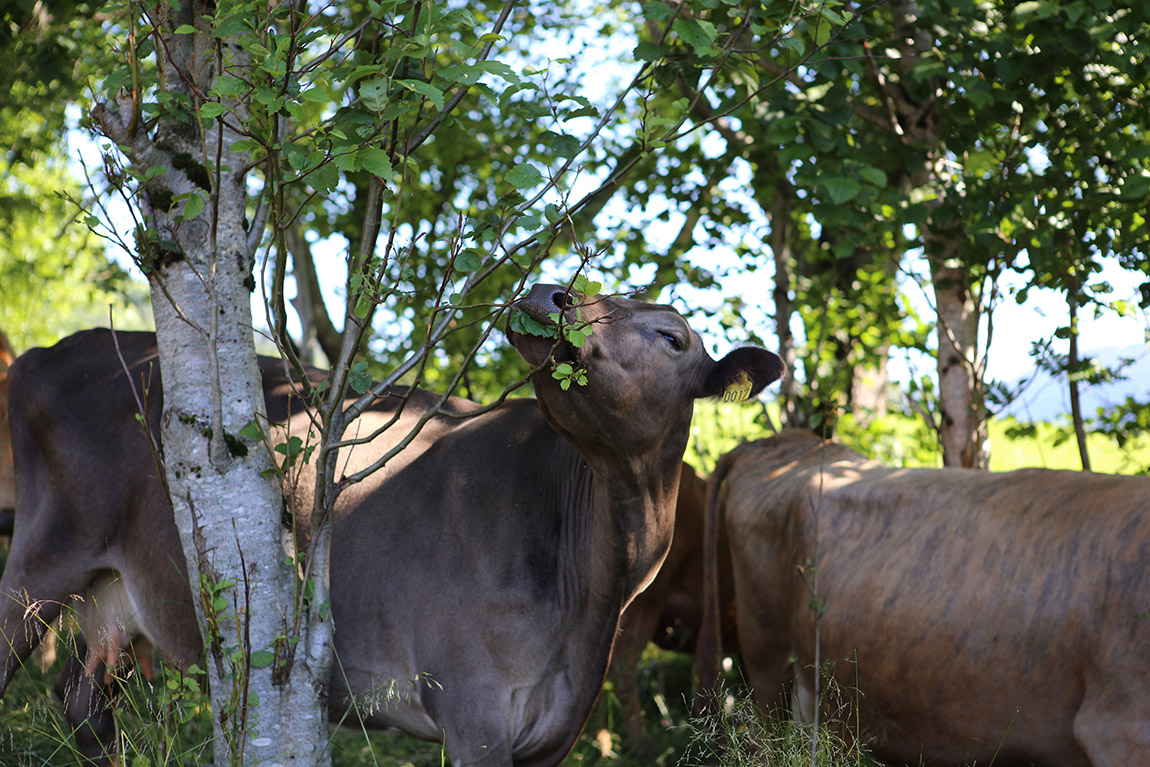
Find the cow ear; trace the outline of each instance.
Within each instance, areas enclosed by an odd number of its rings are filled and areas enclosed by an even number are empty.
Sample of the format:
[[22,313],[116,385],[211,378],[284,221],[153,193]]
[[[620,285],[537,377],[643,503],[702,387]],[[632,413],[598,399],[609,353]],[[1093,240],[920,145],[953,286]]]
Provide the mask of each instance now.
[[779,356],[769,351],[756,347],[741,347],[732,351],[712,367],[703,386],[701,397],[722,397],[723,401],[738,402],[747,400],[759,394],[766,386],[782,377],[787,367]]

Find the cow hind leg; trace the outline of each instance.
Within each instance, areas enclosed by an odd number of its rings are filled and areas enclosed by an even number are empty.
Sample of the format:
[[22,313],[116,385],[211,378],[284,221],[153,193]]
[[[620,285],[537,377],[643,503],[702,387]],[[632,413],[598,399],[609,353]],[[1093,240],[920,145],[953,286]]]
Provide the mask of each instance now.
[[84,643],[80,641],[76,655],[70,657],[55,685],[55,691],[63,706],[66,720],[73,733],[77,751],[84,759],[84,765],[114,765],[117,740],[117,728],[113,707],[114,687],[100,682],[104,677],[101,669],[97,669],[97,673],[88,673],[83,658],[87,655]]
[[1146,757],[1150,752],[1150,718],[1145,709],[1133,704],[1134,699],[1124,695],[1120,704],[1107,705],[1097,701],[1087,701],[1075,718],[1073,727],[1074,737],[1085,752],[1092,767],[1123,767],[1145,763]]
[[5,691],[16,671],[52,629],[51,625],[59,615],[70,595],[81,592],[91,580],[94,572],[86,568],[78,567],[66,557],[31,557],[23,552],[40,550],[33,546],[21,546],[22,541],[17,540],[0,579],[0,657],[4,658],[0,666],[0,696]]
[[[67,596],[66,592],[61,598],[47,599],[33,597],[28,592],[2,590],[0,594],[0,655],[3,659],[0,669],[0,696],[6,690],[17,670],[30,655],[56,630],[53,625],[60,613]],[[46,650],[54,658],[54,643],[49,639]]]

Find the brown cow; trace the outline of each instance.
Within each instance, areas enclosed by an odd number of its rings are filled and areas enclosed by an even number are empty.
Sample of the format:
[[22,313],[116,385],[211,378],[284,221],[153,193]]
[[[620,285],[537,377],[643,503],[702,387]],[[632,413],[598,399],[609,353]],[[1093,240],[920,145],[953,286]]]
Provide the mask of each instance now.
[[[695,651],[703,613],[703,553],[706,482],[690,465],[683,463],[671,548],[653,582],[633,600],[622,616],[612,658],[610,676],[621,709],[624,727],[631,748],[637,755],[648,755],[650,751],[641,704],[639,663],[642,653],[651,641],[663,648],[691,653]],[[723,626],[723,647],[725,652],[737,652],[733,591],[729,557],[721,556],[719,564]],[[720,535],[720,553],[726,537]]]
[[[557,316],[594,325],[584,346],[508,330],[511,343],[538,372],[533,380],[538,400],[510,400],[478,415],[479,405],[455,397],[388,466],[343,493],[333,516],[330,584],[336,658],[329,694],[332,716],[444,742],[455,766],[556,765],[571,749],[601,688],[621,611],[651,578],[669,548],[680,469],[695,397],[719,395],[733,387],[755,394],[783,372],[776,354],[744,347],[715,363],[681,316],[672,309],[613,296],[584,299],[557,286],[537,286],[515,306],[540,323],[554,327]],[[184,666],[202,655],[176,532],[135,412],[135,403],[107,331],[92,331],[23,355],[12,368],[12,415],[20,520],[0,589],[0,630],[8,643],[0,691],[38,638],[39,620],[48,620],[66,595],[86,588],[107,569],[117,571],[136,612],[135,624],[169,660]],[[379,437],[341,453],[338,465],[350,475],[391,448],[440,397],[427,392],[395,390],[362,416],[351,433],[372,434],[408,396],[398,423]],[[154,340],[150,334],[118,334],[134,380],[155,361]],[[282,365],[262,365],[270,418],[287,416]],[[587,385],[565,388],[551,375],[551,359],[587,369]],[[108,747],[113,733],[101,717],[84,748]],[[156,370],[148,419],[154,432],[162,411]],[[306,414],[291,418],[292,433],[301,434],[311,426]],[[300,487],[301,508],[310,508],[310,487]]]
[[815,613],[811,600],[826,609],[819,622],[822,654],[851,710],[842,716],[879,758],[897,764],[1077,767],[1121,767],[1147,763],[1150,743],[1150,478],[1030,469],[998,474],[961,469],[893,469],[806,432],[793,431],[738,447],[718,462],[709,496],[708,525],[726,518],[735,582],[741,655],[761,707],[782,705],[795,680],[796,707],[812,713]]

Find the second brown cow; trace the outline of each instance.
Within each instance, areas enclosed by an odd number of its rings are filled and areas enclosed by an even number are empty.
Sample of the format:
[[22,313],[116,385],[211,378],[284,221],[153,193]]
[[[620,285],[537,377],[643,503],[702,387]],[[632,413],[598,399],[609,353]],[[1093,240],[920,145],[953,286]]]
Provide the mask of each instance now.
[[1065,471],[1025,470],[999,474],[957,469],[893,469],[808,433],[794,431],[739,447],[721,460],[712,478],[708,522],[726,518],[734,573],[742,659],[760,705],[812,711],[815,613],[824,610],[819,621],[821,657],[851,708],[844,719],[877,757],[894,764],[964,765],[971,764],[1118,767],[1146,763],[1150,738],[1150,479]]

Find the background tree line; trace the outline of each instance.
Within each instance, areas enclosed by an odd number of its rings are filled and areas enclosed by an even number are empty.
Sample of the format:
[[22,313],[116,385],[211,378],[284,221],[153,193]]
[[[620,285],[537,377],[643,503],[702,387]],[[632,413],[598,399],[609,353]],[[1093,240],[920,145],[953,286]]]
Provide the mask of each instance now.
[[[834,433],[844,413],[902,409],[929,424],[946,465],[985,466],[986,422],[1012,393],[985,374],[994,336],[991,309],[1042,288],[1066,300],[1060,339],[1035,347],[1036,362],[1061,375],[1076,404],[1080,387],[1122,373],[1095,365],[1077,347],[1077,320],[1086,313],[1117,312],[1138,323],[1150,301],[1145,210],[1150,190],[1150,153],[1146,144],[1149,9],[1103,0],[1000,2],[911,1],[763,3],[728,0],[627,2],[212,2],[185,0],[7,3],[0,29],[0,131],[6,151],[0,212],[0,322],[18,348],[50,343],[76,327],[106,323],[108,302],[117,326],[147,324],[150,303],[166,360],[190,362],[164,382],[205,382],[182,408],[218,429],[165,433],[166,459],[240,465],[222,440],[259,409],[248,326],[296,363],[318,361],[335,369],[331,390],[312,392],[326,436],[314,458],[328,482],[314,500],[318,520],[339,491],[327,459],[342,438],[349,398],[366,403],[368,380],[414,382],[488,401],[528,371],[497,339],[510,297],[527,281],[584,274],[616,290],[677,301],[706,327],[780,350],[793,371],[780,396],[782,422]],[[288,568],[276,576],[302,612],[293,637],[272,633],[266,644],[314,649],[311,673],[325,679],[323,598]],[[1085,430],[1104,429],[1121,441],[1150,427],[1148,403],[1129,401],[1104,413],[1072,413],[1086,467]],[[935,360],[899,397],[889,397],[887,362],[911,349]],[[78,172],[63,130],[76,122],[101,145],[101,161]],[[1142,289],[1132,298],[1099,279],[1101,264],[1114,258]],[[239,386],[237,415],[212,410],[210,384]],[[730,296],[729,287],[766,273],[775,287],[759,297]],[[244,481],[269,491],[264,512],[280,503],[255,456]],[[299,556],[323,571],[323,536]],[[126,272],[129,261],[148,279],[152,297]],[[1002,287],[1007,274],[1026,286],[1011,296]]]

